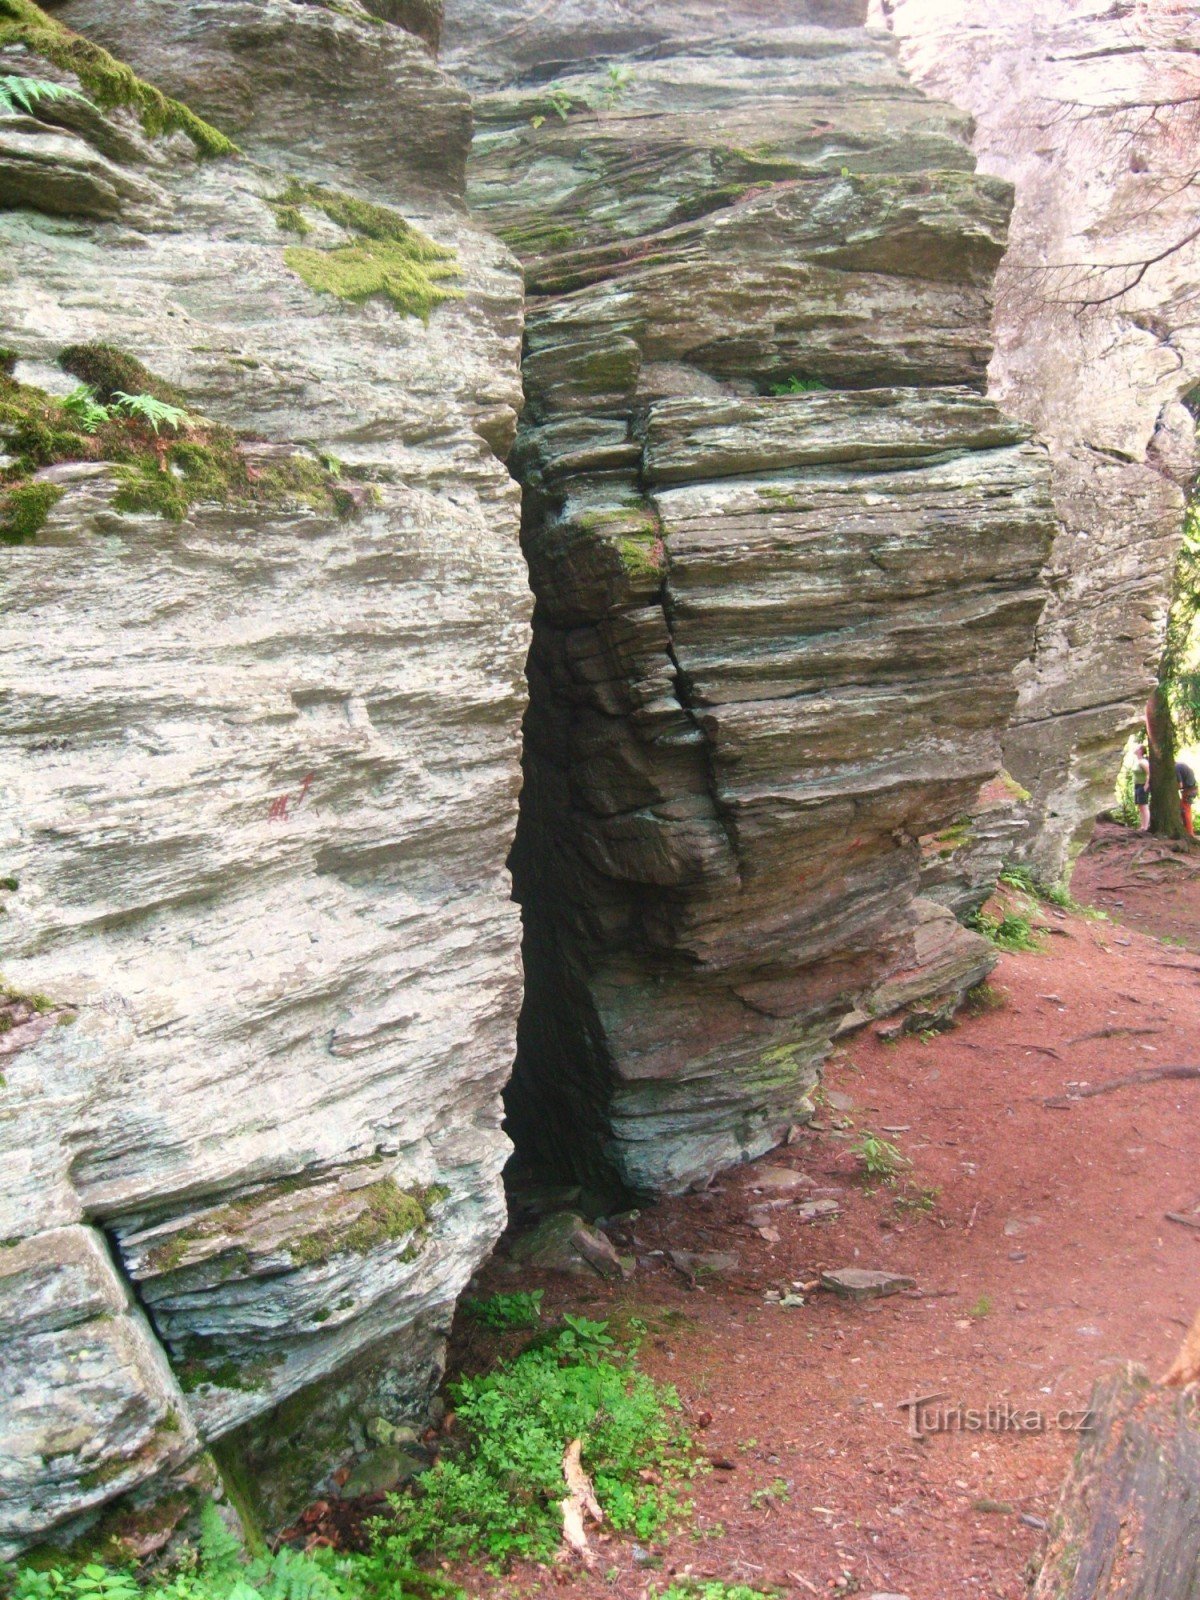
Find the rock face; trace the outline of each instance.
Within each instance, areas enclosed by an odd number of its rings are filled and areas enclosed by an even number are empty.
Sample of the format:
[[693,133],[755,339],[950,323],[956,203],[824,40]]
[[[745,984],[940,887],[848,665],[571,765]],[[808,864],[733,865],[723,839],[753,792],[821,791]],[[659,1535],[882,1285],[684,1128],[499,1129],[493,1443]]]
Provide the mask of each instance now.
[[1195,467],[1193,418],[1179,402],[1200,384],[1200,221],[1193,180],[1198,119],[1200,26],[1187,9],[998,0],[984,9],[955,0],[884,0],[885,18],[903,44],[903,59],[917,81],[974,113],[980,167],[1016,184],[1009,251],[999,269],[989,392],[1005,409],[1035,425],[1050,447],[1059,530],[1045,573],[1049,596],[1031,657],[1019,671],[1019,705],[1004,744],[1006,766],[1030,795],[1016,813],[1010,851],[1055,880],[1087,838],[1097,807],[1108,803],[1124,737],[1141,718],[1162,648],[1170,583],[1182,525],[1185,491]]
[[[201,1447],[240,1430],[230,1456],[256,1464],[277,1514],[363,1439],[370,1419],[412,1417],[430,1394],[455,1296],[502,1227],[500,1091],[511,1064],[519,992],[518,927],[504,862],[514,829],[529,594],[518,547],[518,493],[502,464],[520,405],[521,284],[512,256],[468,219],[461,196],[470,129],[469,101],[415,36],[345,4],[70,1],[53,12],[237,139],[240,158],[200,162],[184,136],[150,142],[130,113],[79,107],[0,121],[0,342],[21,357],[16,377],[64,393],[74,383],[53,365],[64,345],[108,340],[177,387],[188,409],[245,435],[260,472],[297,449],[339,457],[349,517],[304,506],[195,504],[180,523],[114,506],[114,470],[101,463],[51,465],[40,477],[65,491],[33,542],[3,547],[5,693],[0,708],[5,982],[10,999],[0,1103],[0,1316],[6,1328],[0,1396],[0,1558],[52,1531],[63,1535],[129,1488],[168,1481]],[[355,303],[317,292],[287,263],[276,198],[290,179],[393,210],[454,253],[454,293],[424,324],[379,295]],[[353,246],[342,227],[310,206],[310,253]],[[0,70],[73,78],[13,47]]]
[[532,13],[463,0],[448,11],[446,38],[456,70],[481,87],[469,190],[473,205],[524,258],[527,285],[526,412],[513,462],[524,487],[523,541],[536,597],[523,799],[513,875],[525,918],[526,999],[508,1111],[519,1150],[536,1162],[601,1187],[667,1192],[769,1147],[800,1116],[833,1033],[883,1010],[956,994],[989,970],[988,948],[918,890],[920,836],[954,824],[999,766],[999,737],[1014,709],[1013,667],[1027,651],[1045,595],[1036,580],[1053,528],[1044,454],[983,395],[994,273],[1004,246],[1009,187],[974,173],[962,116],[914,91],[853,3],[804,7],[782,27],[776,7],[607,5]]

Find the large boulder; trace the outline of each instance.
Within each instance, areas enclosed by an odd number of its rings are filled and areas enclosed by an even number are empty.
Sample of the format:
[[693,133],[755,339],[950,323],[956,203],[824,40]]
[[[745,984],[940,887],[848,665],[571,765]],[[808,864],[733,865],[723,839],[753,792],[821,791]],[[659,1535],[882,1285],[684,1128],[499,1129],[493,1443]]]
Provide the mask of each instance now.
[[[517,542],[519,496],[503,464],[520,403],[521,282],[512,257],[468,218],[461,193],[471,122],[467,95],[433,63],[426,43],[349,3],[130,4],[76,0],[53,11],[238,141],[241,155],[201,161],[184,133],[151,141],[132,112],[63,102],[0,126],[3,335],[27,394],[73,387],[56,362],[65,348],[102,341],[144,364],[191,412],[242,437],[252,494],[246,503],[199,495],[175,520],[129,506],[128,469],[99,460],[44,468],[48,518],[32,540],[3,547],[5,691],[1,712],[5,981],[22,1022],[9,1032],[0,1102],[0,1259],[0,1315],[16,1319],[0,1400],[0,1555],[41,1536],[63,1537],[133,1483],[163,1483],[205,1442],[246,1463],[270,1515],[283,1516],[365,1438],[366,1422],[416,1417],[435,1385],[454,1299],[504,1225],[500,1091],[511,1062],[520,989],[517,921],[504,864],[515,821],[529,598]],[[416,316],[394,298],[317,292],[312,276],[381,226],[435,243],[440,276]],[[14,46],[0,69],[71,76]],[[47,1279],[31,1328],[29,1262]],[[281,471],[313,493],[270,497]],[[88,1345],[86,1386],[70,1351]]]
[[480,88],[469,188],[474,207],[524,259],[527,288],[526,410],[513,463],[524,485],[523,540],[536,601],[515,885],[525,913],[526,1000],[508,1109],[522,1154],[598,1190],[673,1191],[770,1147],[808,1110],[819,1065],[836,1031],[903,1003],[936,1010],[988,972],[989,947],[919,895],[920,836],[954,824],[1000,767],[1000,737],[1015,707],[1014,667],[1028,652],[1045,596],[1038,577],[1054,526],[1045,456],[1028,432],[985,399],[993,276],[1004,249],[1011,189],[974,171],[965,118],[906,83],[887,39],[864,31],[859,7],[687,7],[612,3],[531,13],[485,0],[459,0],[448,9],[446,38],[457,70]]

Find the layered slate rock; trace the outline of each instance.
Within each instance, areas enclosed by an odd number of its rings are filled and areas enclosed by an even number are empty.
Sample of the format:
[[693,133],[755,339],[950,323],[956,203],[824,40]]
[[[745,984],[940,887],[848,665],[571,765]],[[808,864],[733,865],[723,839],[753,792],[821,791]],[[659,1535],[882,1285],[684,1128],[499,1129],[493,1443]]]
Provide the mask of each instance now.
[[[120,5],[80,0],[54,11],[237,138],[240,158],[200,163],[184,138],[149,142],[129,113],[63,110],[61,122],[19,118],[0,124],[1,343],[18,353],[17,378],[62,394],[75,382],[55,366],[65,345],[107,340],[174,385],[188,410],[238,432],[259,475],[296,452],[341,474],[340,504],[195,502],[180,522],[117,507],[117,469],[100,462],[55,464],[40,477],[64,492],[33,542],[2,547],[4,694],[0,715],[6,989],[22,1021],[1,1039],[0,1313],[13,1328],[0,1395],[0,1555],[41,1536],[59,1536],[131,1486],[164,1486],[203,1443],[227,1445],[281,1516],[385,1420],[413,1418],[436,1383],[453,1300],[502,1227],[500,1090],[511,1063],[519,995],[518,926],[504,863],[515,823],[529,597],[518,545],[518,493],[502,463],[520,407],[521,280],[509,252],[470,221],[461,196],[470,120],[467,95],[435,65],[422,41],[351,4]],[[378,295],[358,303],[316,293],[287,263],[276,201],[290,178],[393,210],[453,254],[452,299],[421,321]],[[343,231],[310,206],[308,248],[344,248]],[[56,74],[15,49],[0,69]]]
[[[526,412],[513,462],[524,486],[523,540],[536,598],[522,811],[513,871],[524,914],[527,988],[509,1123],[525,1158],[596,1186],[669,1192],[772,1145],[806,1112],[819,1065],[837,1031],[902,1004],[937,1009],[989,970],[988,947],[918,891],[918,836],[953,824],[1000,765],[998,738],[1015,701],[1012,677],[1045,599],[1037,577],[1052,527],[1044,457],[1027,432],[983,398],[992,276],[1004,245],[1008,186],[974,174],[961,117],[915,92],[851,5],[784,27],[703,7],[702,36],[681,37],[665,5],[516,19],[506,34],[499,7],[453,6],[446,22],[452,46],[476,28],[493,42],[463,63],[490,87],[478,103],[470,191],[476,205],[526,261]],[[616,55],[622,18],[641,53]],[[600,35],[610,61],[582,59]]]
[[1019,670],[1019,703],[1005,743],[1006,765],[1027,793],[1012,819],[1008,852],[1055,881],[1086,842],[1098,807],[1109,806],[1123,742],[1141,723],[1162,652],[1172,575],[1196,461],[1194,416],[1180,403],[1200,384],[1200,245],[1193,173],[1200,28],[1193,10],[1158,16],[1152,8],[1046,6],[1038,0],[998,0],[984,10],[963,0],[885,0],[882,8],[917,82],[972,111],[980,166],[1017,186],[1010,248],[999,270],[990,390],[1000,405],[1037,426],[1052,451],[1054,501],[1061,525],[1045,574],[1050,596],[1030,658]]

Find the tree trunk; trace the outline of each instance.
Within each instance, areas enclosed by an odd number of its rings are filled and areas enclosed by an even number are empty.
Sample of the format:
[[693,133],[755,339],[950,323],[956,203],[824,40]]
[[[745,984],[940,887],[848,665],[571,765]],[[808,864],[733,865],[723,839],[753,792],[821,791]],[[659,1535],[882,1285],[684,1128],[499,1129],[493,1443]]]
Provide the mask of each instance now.
[[1200,1600],[1200,1402],[1192,1392],[1153,1388],[1139,1369],[1130,1369],[1098,1384],[1092,1400],[1092,1419],[1069,1476],[1052,1530],[1052,1541],[1031,1600]]
[[1147,705],[1147,724],[1149,740],[1151,833],[1170,838],[1183,838],[1186,834],[1181,811],[1179,792],[1175,774],[1176,751],[1174,727],[1165,685],[1160,680]]

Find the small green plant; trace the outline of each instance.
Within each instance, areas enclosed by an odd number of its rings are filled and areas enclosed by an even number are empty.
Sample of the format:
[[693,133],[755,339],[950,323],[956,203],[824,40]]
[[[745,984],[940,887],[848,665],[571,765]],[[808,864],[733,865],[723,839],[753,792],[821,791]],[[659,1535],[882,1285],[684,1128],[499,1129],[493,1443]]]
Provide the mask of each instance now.
[[94,390],[88,384],[78,384],[61,402],[62,409],[75,423],[84,434],[94,435],[102,425],[110,419],[110,408],[99,401]]
[[191,419],[188,413],[180,407],[165,402],[149,394],[130,394],[123,391],[115,391],[113,408],[130,417],[144,422],[157,436],[162,426],[176,432],[191,425]]
[[535,113],[530,119],[530,125],[536,130],[545,123],[549,114],[556,114],[562,122],[567,120],[576,102],[561,86],[553,85],[546,90],[544,102],[548,111]]
[[466,1315],[481,1325],[504,1331],[529,1329],[537,1326],[540,1320],[543,1291],[539,1290],[495,1294],[485,1299],[469,1299],[464,1302],[463,1309]]
[[981,910],[970,919],[969,925],[986,938],[998,949],[1005,952],[1040,951],[1043,947],[1028,917],[1018,912],[1007,912],[1001,918]]
[[892,1203],[898,1212],[908,1213],[933,1214],[937,1201],[940,1196],[940,1190],[936,1187],[923,1187],[916,1190],[908,1190],[895,1196]]
[[600,1354],[613,1348],[616,1340],[608,1333],[608,1322],[591,1320],[584,1317],[564,1314],[564,1329],[558,1337],[557,1346],[562,1354],[573,1358]]
[[47,80],[31,77],[12,75],[0,75],[0,114],[23,113],[34,116],[39,105],[70,100],[86,102],[86,97],[70,87]]
[[869,1132],[865,1132],[856,1144],[852,1147],[863,1163],[867,1176],[873,1179],[892,1180],[902,1168],[910,1164],[895,1145]]
[[788,1481],[777,1476],[770,1484],[752,1491],[747,1504],[753,1509],[760,1509],[768,1507],[776,1507],[787,1503],[791,1498],[791,1487]]
[[785,379],[772,383],[769,387],[769,393],[774,396],[780,396],[827,391],[828,387],[822,380],[797,375],[791,375]]
[[990,1315],[994,1309],[994,1304],[990,1295],[983,1293],[968,1311],[968,1316],[977,1319],[983,1319]]
[[630,68],[611,63],[608,67],[605,81],[600,92],[603,103],[610,109],[615,107],[628,91],[633,81],[633,74]]

